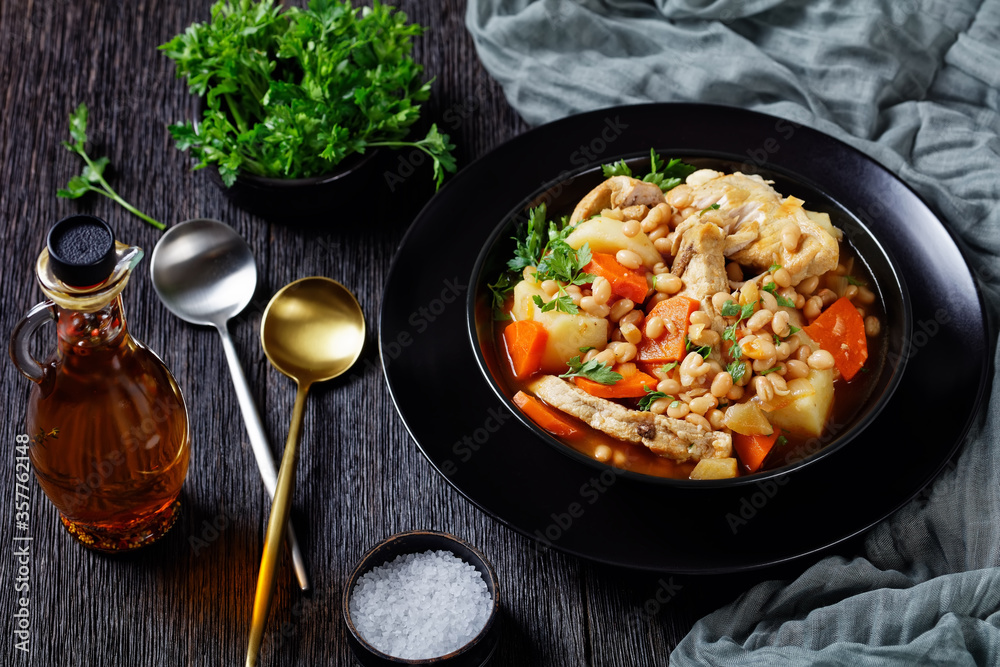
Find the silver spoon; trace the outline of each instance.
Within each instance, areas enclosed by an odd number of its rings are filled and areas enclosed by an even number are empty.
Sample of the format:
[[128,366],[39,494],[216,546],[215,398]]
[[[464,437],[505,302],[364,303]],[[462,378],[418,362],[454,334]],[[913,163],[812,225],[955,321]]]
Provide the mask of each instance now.
[[[277,470],[266,436],[226,323],[248,305],[256,288],[257,272],[254,257],[244,239],[226,224],[212,219],[192,219],[174,226],[161,237],[152,254],[150,268],[153,285],[164,305],[175,315],[192,324],[215,326],[219,332],[253,451],[267,492],[273,500],[277,483]],[[295,572],[301,589],[308,590],[310,585],[301,551],[289,523],[288,534]]]

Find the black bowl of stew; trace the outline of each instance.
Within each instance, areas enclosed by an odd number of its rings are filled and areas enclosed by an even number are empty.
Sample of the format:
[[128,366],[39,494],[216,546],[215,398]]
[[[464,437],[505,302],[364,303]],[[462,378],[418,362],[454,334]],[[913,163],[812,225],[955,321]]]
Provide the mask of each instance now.
[[[503,272],[517,245],[514,238],[534,207],[546,203],[550,221],[571,213],[577,202],[605,179],[598,164],[561,175],[524,198],[501,222],[485,244],[473,268],[467,307],[467,319],[473,350],[483,376],[503,403],[540,439],[572,459],[603,469],[610,464],[624,475],[643,481],[710,488],[752,482],[784,474],[834,455],[862,435],[885,406],[902,377],[911,330],[911,309],[905,282],[883,240],[875,237],[860,218],[872,213],[849,210],[816,186],[777,166],[758,167],[733,156],[713,154],[670,155],[669,151],[658,151],[665,157],[679,157],[694,167],[715,169],[726,174],[737,172],[756,173],[771,182],[779,194],[800,198],[808,210],[828,214],[833,225],[843,232],[838,271],[820,278],[817,293],[825,285],[852,285],[856,292],[867,290],[865,313],[878,321],[880,333],[868,338],[868,360],[849,383],[840,378],[835,384],[833,407],[820,434],[805,437],[783,432],[779,447],[773,447],[758,469],[751,474],[736,453],[740,475],[728,479],[706,480],[688,479],[696,463],[689,461],[679,463],[657,455],[641,444],[625,443],[569,418],[585,435],[560,438],[542,428],[515,405],[514,395],[529,388],[529,382],[515,378],[502,340],[505,323],[495,320],[494,296],[490,287]],[[622,158],[639,177],[650,169],[648,156],[617,156],[608,163]],[[511,308],[508,301],[499,310]]]

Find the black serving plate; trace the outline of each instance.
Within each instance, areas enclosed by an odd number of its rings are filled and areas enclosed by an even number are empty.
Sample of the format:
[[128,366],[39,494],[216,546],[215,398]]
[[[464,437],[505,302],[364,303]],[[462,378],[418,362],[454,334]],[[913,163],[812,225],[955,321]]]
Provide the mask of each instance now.
[[[727,107],[681,104],[653,104],[595,111],[545,125],[513,139],[463,170],[424,208],[405,237],[387,280],[380,318],[380,349],[390,392],[408,430],[431,463],[461,493],[500,521],[548,546],[597,561],[642,569],[700,573],[736,571],[773,564],[818,551],[863,531],[898,509],[935,477],[962,442],[982,402],[991,363],[980,290],[953,238],[919,197],[881,165],[836,139],[782,119]],[[576,176],[599,164],[647,154],[651,146],[665,156],[696,156],[733,161],[746,173],[762,169],[781,173],[858,218],[891,253],[903,273],[912,301],[913,335],[903,351],[907,361],[901,383],[880,415],[861,435],[824,458],[822,465],[806,466],[790,474],[736,487],[655,484],[568,459],[514,417],[480,372],[467,329],[466,299],[476,257],[504,219],[535,193],[572,187]]]

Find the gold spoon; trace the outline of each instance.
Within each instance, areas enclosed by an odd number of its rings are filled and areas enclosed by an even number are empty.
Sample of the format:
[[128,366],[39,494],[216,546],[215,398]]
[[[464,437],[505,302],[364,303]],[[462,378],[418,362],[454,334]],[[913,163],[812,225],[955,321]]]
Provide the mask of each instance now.
[[353,294],[338,282],[324,277],[309,277],[292,282],[276,293],[265,310],[261,325],[261,338],[264,352],[273,366],[296,382],[297,390],[289,432],[280,468],[268,525],[256,590],[246,665],[252,667],[256,664],[275,589],[276,574],[295,483],[298,443],[308,390],[313,383],[335,378],[347,371],[359,357],[365,341],[365,323],[363,313]]

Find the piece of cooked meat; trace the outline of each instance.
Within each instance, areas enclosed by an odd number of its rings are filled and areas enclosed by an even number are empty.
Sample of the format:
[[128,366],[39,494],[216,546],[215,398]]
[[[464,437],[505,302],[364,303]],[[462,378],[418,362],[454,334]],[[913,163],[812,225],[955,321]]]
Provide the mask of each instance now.
[[712,303],[712,297],[719,291],[729,292],[729,284],[725,268],[724,245],[726,240],[725,233],[719,226],[711,222],[701,222],[696,216],[691,216],[678,226],[676,256],[671,271],[682,279],[683,287],[679,294],[699,301],[702,309],[712,317],[712,329],[722,335],[726,326],[721,314],[716,312]]
[[[773,264],[779,264],[790,272],[793,285],[811,276],[820,275],[835,268],[839,261],[839,239],[829,232],[839,232],[834,227],[822,225],[802,208],[802,201],[794,197],[783,198],[762,177],[738,172],[726,175],[709,170],[700,170],[687,178],[694,192],[691,206],[699,212],[718,203],[718,218],[727,234],[725,255],[740,264],[764,271]],[[798,224],[801,234],[796,250],[789,252],[782,243],[782,232],[788,224]]]
[[689,460],[698,461],[704,458],[726,458],[732,455],[732,437],[725,432],[707,431],[689,422],[643,411],[631,410],[612,401],[590,395],[572,383],[552,375],[546,375],[533,383],[532,389],[538,397],[550,405],[619,440],[642,444],[658,455],[681,462]]
[[648,209],[665,202],[664,194],[657,185],[626,176],[615,176],[606,180],[593,189],[579,201],[570,218],[570,224],[574,225],[580,221],[587,219],[607,208],[627,208],[633,206],[647,205]]

